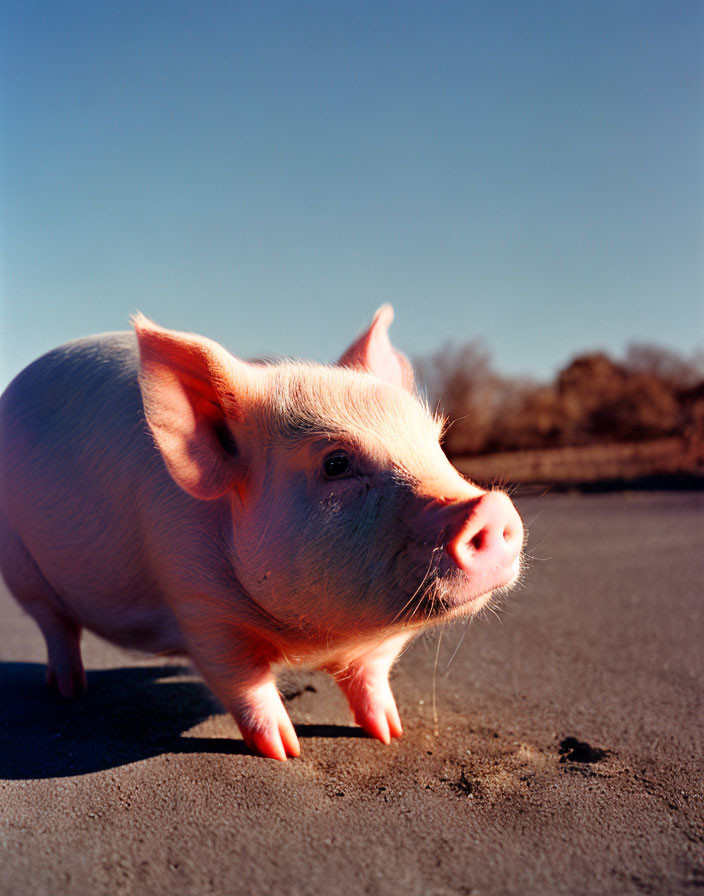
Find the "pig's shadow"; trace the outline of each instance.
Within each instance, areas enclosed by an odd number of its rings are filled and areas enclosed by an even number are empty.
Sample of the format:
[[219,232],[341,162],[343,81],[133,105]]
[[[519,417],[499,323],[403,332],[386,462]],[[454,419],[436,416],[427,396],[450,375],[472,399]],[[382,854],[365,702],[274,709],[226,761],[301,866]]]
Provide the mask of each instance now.
[[[0,661],[0,779],[31,779],[73,776],[107,769],[166,753],[212,753],[250,756],[249,750],[240,739],[181,736],[184,732],[223,709],[204,684],[194,679],[188,667],[174,665],[144,666],[88,671],[88,692],[75,700],[64,700],[46,688],[44,664]],[[330,725],[297,725],[297,731],[300,737],[351,737],[364,736],[358,728]]]

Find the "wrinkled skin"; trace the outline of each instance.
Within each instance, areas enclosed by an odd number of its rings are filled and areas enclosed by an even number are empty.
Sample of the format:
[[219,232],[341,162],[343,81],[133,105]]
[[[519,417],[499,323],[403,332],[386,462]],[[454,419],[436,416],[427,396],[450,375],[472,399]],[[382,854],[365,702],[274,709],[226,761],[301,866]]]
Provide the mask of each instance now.
[[276,665],[305,663],[331,672],[346,695],[358,724],[385,743],[403,732],[388,680],[390,667],[409,639],[426,624],[479,610],[497,589],[510,585],[518,577],[524,528],[505,494],[483,491],[462,478],[447,461],[439,445],[441,425],[416,396],[410,363],[388,341],[392,310],[386,305],[336,365],[245,363],[204,337],[163,330],[140,315],[133,334],[106,334],[70,343],[39,359],[12,382],[0,402],[0,567],[13,595],[39,625],[48,646],[48,682],[68,698],[86,687],[79,642],[83,626],[119,644],[152,652],[186,652],[235,719],[247,744],[262,755],[282,760],[299,754],[298,739],[275,687]]

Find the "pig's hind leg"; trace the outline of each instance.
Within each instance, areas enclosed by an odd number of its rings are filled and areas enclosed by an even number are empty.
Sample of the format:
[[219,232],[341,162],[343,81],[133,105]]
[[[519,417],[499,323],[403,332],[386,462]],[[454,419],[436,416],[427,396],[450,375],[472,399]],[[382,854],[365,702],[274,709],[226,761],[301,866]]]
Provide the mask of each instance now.
[[36,620],[45,638],[48,653],[47,680],[50,687],[58,691],[62,697],[73,697],[85,692],[87,685],[86,674],[82,662],[80,650],[80,641],[81,627],[72,620],[62,615],[49,612],[42,610],[36,613],[29,609]]
[[391,666],[409,639],[409,634],[400,634],[391,637],[371,650],[346,662],[339,661],[325,668],[336,680],[348,701],[356,722],[370,735],[388,744],[393,737],[399,737],[403,731],[396,703],[388,680]]
[[86,677],[80,653],[80,641],[81,627],[62,610],[60,600],[46,580],[18,535],[4,530],[2,541],[2,563],[3,573],[9,589],[23,609],[36,621],[46,641],[48,657],[47,666],[47,683],[66,698],[75,696],[86,689]]

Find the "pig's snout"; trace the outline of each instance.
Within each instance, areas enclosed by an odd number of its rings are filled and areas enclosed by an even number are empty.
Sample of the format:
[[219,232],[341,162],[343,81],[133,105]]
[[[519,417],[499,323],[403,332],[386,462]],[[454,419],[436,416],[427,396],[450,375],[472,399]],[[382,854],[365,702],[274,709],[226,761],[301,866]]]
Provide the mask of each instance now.
[[488,590],[509,584],[518,573],[519,559],[523,541],[523,526],[519,515],[509,497],[502,492],[494,491],[484,494],[473,503],[446,546],[446,551],[457,566],[474,581],[481,582]]

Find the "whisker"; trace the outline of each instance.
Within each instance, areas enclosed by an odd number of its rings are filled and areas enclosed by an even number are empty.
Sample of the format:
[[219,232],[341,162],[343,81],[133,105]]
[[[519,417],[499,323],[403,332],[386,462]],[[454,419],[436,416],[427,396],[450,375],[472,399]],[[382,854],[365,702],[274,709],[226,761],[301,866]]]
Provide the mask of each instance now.
[[432,549],[428,567],[419,585],[411,596],[390,622],[391,624],[395,623],[413,601],[424,586],[432,570],[435,559],[435,555],[438,549],[442,533],[441,533],[436,541],[435,545]]
[[[421,594],[413,610],[408,617],[406,621],[411,622],[415,614],[426,599],[428,595],[428,591],[427,590]],[[433,598],[434,600],[434,593]]]
[[529,560],[537,562],[545,562],[549,561],[553,559],[552,557],[539,557],[524,551],[523,553],[523,557]]
[[451,656],[446,665],[443,675],[447,675],[451,662],[453,661],[458,652],[466,634],[468,629],[469,625],[474,617],[469,616],[466,620],[462,633],[458,642]]
[[503,624],[503,621],[501,617],[498,613],[495,607],[489,603],[485,608],[487,612],[491,612],[496,618],[500,624]]
[[439,656],[442,639],[447,622],[443,622],[438,639],[434,665],[432,687],[432,708],[434,735],[439,737],[439,725],[437,709],[437,672],[439,660]]

